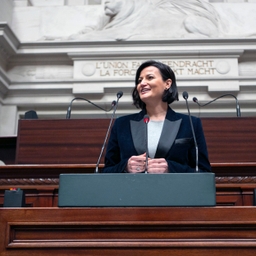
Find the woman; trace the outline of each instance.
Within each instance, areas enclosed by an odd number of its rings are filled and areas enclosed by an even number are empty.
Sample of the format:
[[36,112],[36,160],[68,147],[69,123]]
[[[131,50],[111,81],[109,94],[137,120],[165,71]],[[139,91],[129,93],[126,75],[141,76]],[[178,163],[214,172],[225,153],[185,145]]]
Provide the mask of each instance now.
[[[117,173],[121,172],[136,173],[145,172],[147,162],[147,173],[170,173],[179,172],[183,173],[195,171],[196,163],[196,152],[192,132],[188,115],[186,115],[174,112],[169,106],[173,101],[178,100],[178,94],[175,75],[169,66],[157,61],[151,60],[141,64],[136,73],[135,82],[135,86],[132,93],[134,106],[142,109],[141,112],[118,118],[114,123],[109,140],[105,160],[105,166],[102,172],[111,173]],[[199,171],[212,171],[209,163],[206,143],[200,119],[195,117],[192,117],[199,153],[198,161]],[[144,118],[145,114],[149,116],[149,122],[145,125]],[[148,134],[148,138],[146,140],[146,134]],[[149,153],[147,158],[146,152]]]

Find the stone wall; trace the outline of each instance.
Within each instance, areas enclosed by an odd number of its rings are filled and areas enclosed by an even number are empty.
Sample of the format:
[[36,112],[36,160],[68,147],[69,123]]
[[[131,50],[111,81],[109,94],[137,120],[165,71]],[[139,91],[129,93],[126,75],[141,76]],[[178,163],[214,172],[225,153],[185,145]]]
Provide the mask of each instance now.
[[[187,113],[186,105],[181,95],[185,89],[188,93],[192,115],[203,117],[208,116],[236,116],[236,96],[240,104],[242,116],[256,116],[256,3],[252,1],[221,1],[160,1],[162,5],[156,0],[138,0],[132,5],[133,1],[121,1],[121,6],[106,6],[100,1],[59,0],[51,1],[44,0],[32,1],[14,0],[9,7],[9,11],[5,16],[0,13],[0,108],[0,136],[16,135],[18,118],[24,118],[24,113],[31,109],[37,111],[39,119],[65,118],[67,109],[72,99],[76,97],[83,97],[106,109],[110,108],[112,101],[116,99],[116,93],[122,89],[124,95],[120,100],[116,116],[137,112],[132,104],[131,93],[134,83],[134,74],[139,64],[148,59],[155,59],[163,61],[172,67],[176,74],[181,100],[171,105],[175,111]],[[71,118],[109,118],[112,112],[103,112],[82,99],[73,102]],[[202,104],[226,94],[230,94],[201,109],[191,100],[196,96]],[[0,2],[1,7],[11,1],[4,0]]]

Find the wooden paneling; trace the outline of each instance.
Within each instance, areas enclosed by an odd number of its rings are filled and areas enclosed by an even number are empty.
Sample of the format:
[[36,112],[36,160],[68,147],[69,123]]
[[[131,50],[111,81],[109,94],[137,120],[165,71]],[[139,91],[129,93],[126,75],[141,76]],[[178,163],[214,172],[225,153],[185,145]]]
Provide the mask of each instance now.
[[[110,119],[64,119],[62,120],[19,120],[18,138],[16,156],[16,164],[96,164],[105,136]],[[256,135],[255,131],[256,117],[244,118],[202,118],[202,121],[208,148],[209,154],[210,163],[239,163],[256,162]],[[104,156],[100,162],[103,163]]]
[[256,247],[256,207],[204,207],[198,208],[190,207],[132,208],[127,208],[66,208],[62,209],[56,208],[28,208],[0,209],[0,255],[9,256],[27,256],[35,255],[39,256],[92,255],[130,255],[152,255],[163,256],[167,255],[214,256],[224,255],[229,256],[239,255],[250,256],[255,255]]
[[256,117],[251,118],[249,117],[247,118],[202,118],[202,122],[206,139],[208,149],[209,153],[209,158],[211,163],[235,163],[256,162],[256,131],[255,127],[256,123]]
[[16,164],[80,164],[84,163],[91,164],[96,164],[97,162],[107,129],[109,123],[109,119],[90,119],[84,120],[80,119],[78,120],[72,119],[63,119],[59,120],[19,120],[17,147],[16,156]]
[[[58,207],[58,185],[54,186],[39,187],[39,186],[32,188],[28,186],[19,186],[24,191],[25,195],[25,199],[26,207]],[[253,206],[253,188],[251,189],[236,188],[232,187],[226,188],[221,188],[217,187],[216,192],[216,206]],[[0,207],[2,207],[4,202],[4,193],[5,189],[10,189],[7,187],[4,189],[0,189]],[[254,188],[256,188],[256,184],[255,186]]]

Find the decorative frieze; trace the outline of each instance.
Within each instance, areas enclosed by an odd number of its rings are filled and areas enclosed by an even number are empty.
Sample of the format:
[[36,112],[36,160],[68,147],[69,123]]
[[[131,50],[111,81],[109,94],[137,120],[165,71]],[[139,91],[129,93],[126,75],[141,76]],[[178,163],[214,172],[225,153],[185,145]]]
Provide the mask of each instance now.
[[[53,185],[54,186],[58,186],[59,184],[59,179],[57,178],[39,178],[17,179],[13,178],[15,179],[0,179],[0,186],[45,186],[45,185],[49,186]],[[256,176],[226,176],[220,177],[222,176],[218,177],[215,177],[216,185],[220,184],[235,184],[239,185],[252,184],[256,184]]]

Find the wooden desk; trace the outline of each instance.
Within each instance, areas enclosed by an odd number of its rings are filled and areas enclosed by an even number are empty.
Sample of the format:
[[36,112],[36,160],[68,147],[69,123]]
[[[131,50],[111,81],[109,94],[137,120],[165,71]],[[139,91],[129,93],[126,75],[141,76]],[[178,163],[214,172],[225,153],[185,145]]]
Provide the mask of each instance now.
[[135,208],[45,208],[28,208],[0,209],[0,255],[7,256],[29,256],[33,255],[42,256],[88,255],[121,256],[167,255],[198,256],[232,256],[237,255],[254,256],[256,249],[256,207],[224,207],[180,208],[176,207],[166,208],[140,208]]
[[[26,202],[27,206],[36,207],[53,207],[58,205],[58,196],[59,174],[64,173],[93,173],[95,170],[95,165],[75,164],[51,164],[47,165],[12,165],[0,166],[0,206],[3,205],[4,197],[4,191],[13,187],[24,189],[26,196]],[[212,169],[216,176],[215,178],[216,184],[216,199],[217,205],[226,206],[252,206],[254,190],[256,187],[256,163],[234,163],[232,164],[213,164]],[[100,168],[104,167],[101,163]]]
[[[26,202],[28,206],[40,207],[57,206],[58,192],[58,179],[60,173],[90,173],[94,172],[95,167],[106,132],[109,123],[109,119],[81,119],[77,120],[73,119],[64,120],[19,120],[19,129],[17,141],[16,164],[4,166],[0,166],[0,206],[3,202],[3,196],[4,190],[13,187],[19,187],[26,190]],[[256,117],[251,117],[247,118],[202,118],[202,121],[207,142],[212,169],[216,176],[217,200],[217,205],[225,205],[248,206],[253,205],[253,192],[256,187],[256,135],[255,131]],[[4,144],[10,147],[15,144],[12,137],[12,141]],[[101,167],[102,167],[104,156],[101,160]]]

